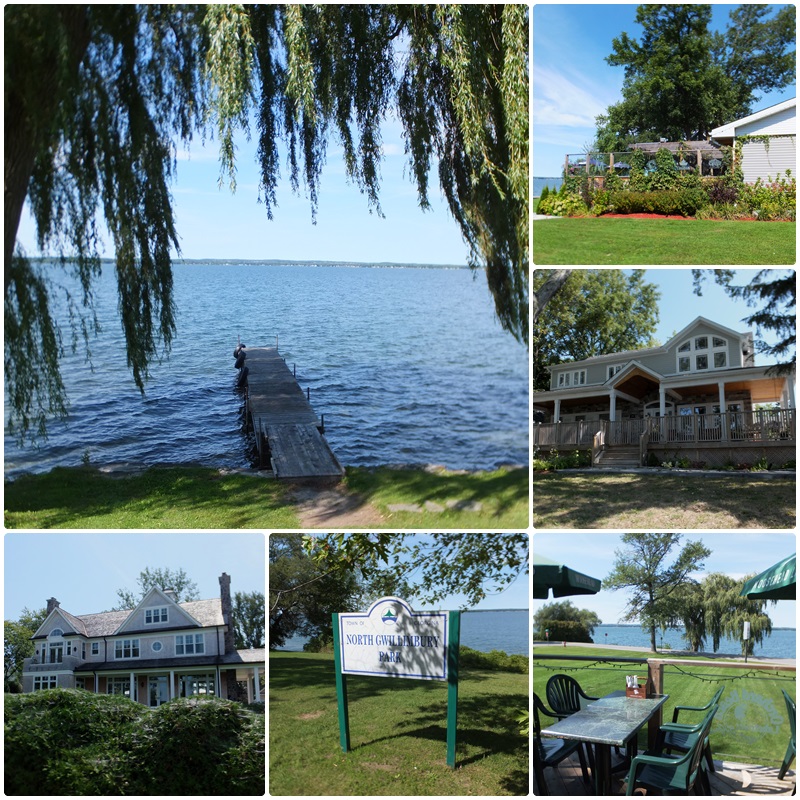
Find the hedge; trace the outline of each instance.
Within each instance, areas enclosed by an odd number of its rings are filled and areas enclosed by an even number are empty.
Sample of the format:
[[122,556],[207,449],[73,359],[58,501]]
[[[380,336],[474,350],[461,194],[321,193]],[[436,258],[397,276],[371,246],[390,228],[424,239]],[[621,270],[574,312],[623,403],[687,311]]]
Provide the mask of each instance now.
[[709,203],[708,197],[702,189],[683,189],[681,190],[655,191],[626,191],[610,192],[608,197],[609,211],[622,214],[639,213],[652,213],[666,215],[673,215],[692,216],[701,208]]

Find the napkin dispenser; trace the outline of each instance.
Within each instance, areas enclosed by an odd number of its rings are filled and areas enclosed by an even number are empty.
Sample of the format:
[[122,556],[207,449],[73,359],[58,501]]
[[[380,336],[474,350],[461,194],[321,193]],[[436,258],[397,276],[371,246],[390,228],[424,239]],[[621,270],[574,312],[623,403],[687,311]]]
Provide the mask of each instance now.
[[644,685],[639,685],[639,680],[637,676],[626,676],[626,697],[643,699],[650,697],[649,686],[649,682],[645,679]]

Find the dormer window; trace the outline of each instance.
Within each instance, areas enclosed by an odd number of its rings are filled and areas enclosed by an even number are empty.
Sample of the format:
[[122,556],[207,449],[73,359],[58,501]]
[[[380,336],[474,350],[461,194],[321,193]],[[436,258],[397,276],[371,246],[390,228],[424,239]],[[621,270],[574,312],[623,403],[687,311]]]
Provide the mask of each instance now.
[[609,380],[615,375],[622,369],[623,365],[620,364],[616,365],[612,365],[608,366],[607,377]]
[[558,388],[564,388],[572,386],[581,386],[586,384],[586,369],[570,372],[561,372],[558,376]]
[[162,608],[146,609],[145,612],[145,624],[154,624],[168,621],[168,607],[160,607]]
[[704,371],[711,369],[722,369],[728,367],[728,341],[724,337],[703,335],[695,337],[680,344],[677,350],[677,373],[684,373]]

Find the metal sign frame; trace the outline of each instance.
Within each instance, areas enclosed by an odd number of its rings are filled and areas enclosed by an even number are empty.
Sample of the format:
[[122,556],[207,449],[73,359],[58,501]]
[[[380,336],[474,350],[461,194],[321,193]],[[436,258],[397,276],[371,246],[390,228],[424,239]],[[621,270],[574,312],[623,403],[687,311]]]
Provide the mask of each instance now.
[[[336,684],[340,737],[340,744],[344,753],[351,750],[347,688],[347,678],[349,674],[368,677],[395,677],[411,679],[434,680],[446,681],[448,686],[447,701],[447,766],[455,768],[456,761],[457,716],[460,632],[460,611],[436,612],[429,614],[422,612],[413,612],[408,604],[398,598],[382,598],[373,604],[368,612],[360,614],[332,613]],[[343,647],[342,622],[351,619],[368,618],[377,607],[388,601],[401,604],[409,613],[411,617],[440,616],[445,618],[445,632],[446,638],[444,674],[431,675],[349,669],[343,665]]]

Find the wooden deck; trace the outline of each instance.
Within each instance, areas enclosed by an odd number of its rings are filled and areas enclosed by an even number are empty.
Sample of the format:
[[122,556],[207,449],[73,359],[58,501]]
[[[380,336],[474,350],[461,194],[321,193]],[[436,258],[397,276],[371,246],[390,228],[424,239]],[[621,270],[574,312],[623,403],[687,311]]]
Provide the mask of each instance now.
[[[720,796],[791,795],[796,785],[796,776],[794,770],[790,769],[783,780],[778,780],[779,767],[768,767],[715,760],[715,773],[709,774],[712,794]],[[583,782],[578,756],[574,754],[554,768],[546,768],[545,779],[551,796],[594,796],[594,787]],[[627,773],[621,772],[614,775],[613,792],[618,795],[624,794]],[[641,794],[643,790],[637,790],[637,794]]]
[[326,482],[339,481],[344,474],[344,469],[332,451],[323,433],[323,426],[292,373],[275,347],[246,348],[247,386],[247,409],[255,434],[262,466],[270,466],[277,478],[284,480]]

